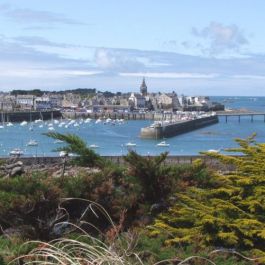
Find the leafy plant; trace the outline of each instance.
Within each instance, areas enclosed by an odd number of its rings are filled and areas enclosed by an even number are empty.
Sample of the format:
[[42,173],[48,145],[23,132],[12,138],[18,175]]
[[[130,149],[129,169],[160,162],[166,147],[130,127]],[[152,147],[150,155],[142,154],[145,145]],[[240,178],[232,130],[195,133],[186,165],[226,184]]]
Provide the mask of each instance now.
[[145,157],[138,154],[134,151],[130,151],[127,156],[124,157],[124,159],[128,164],[128,174],[136,177],[141,185],[142,189],[142,193],[145,201],[151,203],[157,202],[161,201],[170,195],[171,191],[174,186],[173,183],[174,179],[170,176],[170,166],[164,165],[164,162],[168,154],[167,152],[163,153],[158,156],[152,157]]
[[43,134],[54,139],[59,140],[60,140],[66,143],[68,145],[61,147],[58,148],[54,151],[63,151],[67,154],[73,154],[78,156],[74,158],[75,165],[76,164],[82,166],[99,166],[102,162],[102,158],[98,155],[91,149],[87,146],[85,142],[78,136],[73,134],[63,134],[56,132],[50,132]]

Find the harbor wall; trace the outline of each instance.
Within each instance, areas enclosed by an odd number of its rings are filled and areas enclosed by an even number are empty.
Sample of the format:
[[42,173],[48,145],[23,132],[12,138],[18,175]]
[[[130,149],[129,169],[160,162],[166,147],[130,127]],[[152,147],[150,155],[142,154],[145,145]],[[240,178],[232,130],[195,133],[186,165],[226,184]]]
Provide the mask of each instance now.
[[197,119],[186,121],[175,122],[175,123],[158,126],[141,128],[141,131],[140,136],[143,138],[157,139],[171,137],[184,133],[200,128],[211,125],[217,123],[218,123],[218,117],[219,116],[215,115],[213,116],[205,117]]
[[[224,165],[217,160],[213,158],[207,156],[199,155],[193,155],[181,156],[175,155],[177,156],[167,156],[167,157],[164,163],[167,164],[172,165],[177,164],[181,165],[184,164],[192,164],[195,160],[199,159],[203,160],[206,164],[213,168],[218,169],[224,169]],[[46,167],[48,166],[52,166],[56,164],[62,164],[63,162],[63,158],[61,157],[52,157],[46,156],[48,157],[22,157],[16,158],[4,157],[0,157],[0,163],[3,163],[11,159],[13,160],[16,159],[20,161],[22,161],[25,166],[42,165]],[[123,157],[124,156],[101,156],[104,158],[118,165],[125,165],[126,163]],[[231,169],[226,164],[225,169]],[[149,156],[147,157],[151,157],[153,156]]]
[[62,112],[62,116],[65,118],[75,119],[80,118],[87,118],[96,119],[101,118],[105,119],[108,118],[115,119],[136,120],[172,120],[177,117],[177,115],[173,113],[155,113],[151,112],[141,113],[136,113],[132,112],[128,113],[117,113],[103,112],[99,113],[97,112],[93,113],[77,112]]
[[48,120],[52,118],[52,117],[55,119],[62,117],[61,112],[57,110],[52,110],[54,111],[39,111],[13,112],[5,112],[1,115],[0,116],[0,122],[17,122],[28,121],[32,120],[33,121],[39,119]]

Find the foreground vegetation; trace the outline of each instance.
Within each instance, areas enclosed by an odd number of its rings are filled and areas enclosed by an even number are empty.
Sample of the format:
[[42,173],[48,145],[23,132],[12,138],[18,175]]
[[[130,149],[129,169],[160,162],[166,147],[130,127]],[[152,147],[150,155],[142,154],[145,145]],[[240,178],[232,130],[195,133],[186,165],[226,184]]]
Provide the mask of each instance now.
[[252,137],[245,140],[238,139],[239,148],[229,151],[238,152],[245,156],[230,156],[212,153],[206,154],[226,164],[233,166],[233,170],[218,172],[208,167],[203,161],[199,160],[190,165],[169,165],[165,163],[167,152],[155,157],[143,157],[132,151],[124,159],[127,163],[123,166],[118,166],[104,160],[86,146],[85,142],[73,135],[64,135],[49,132],[48,136],[65,141],[67,145],[61,150],[78,155],[71,160],[64,159],[63,168],[71,163],[79,167],[76,175],[70,177],[64,174],[56,178],[52,177],[47,173],[37,171],[11,178],[0,178],[0,221],[2,236],[0,236],[0,265],[22,256],[13,262],[23,263],[56,264],[221,264],[261,264],[265,263],[265,149],[265,144],[256,143]]

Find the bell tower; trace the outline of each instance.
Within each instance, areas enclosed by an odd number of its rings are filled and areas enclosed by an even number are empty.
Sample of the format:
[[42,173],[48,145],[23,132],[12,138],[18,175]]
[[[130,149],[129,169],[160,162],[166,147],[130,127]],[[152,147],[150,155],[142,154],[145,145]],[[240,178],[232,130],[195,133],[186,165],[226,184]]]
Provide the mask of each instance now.
[[144,77],[142,83],[140,87],[140,92],[142,95],[143,96],[147,96],[147,87],[145,82],[145,78]]

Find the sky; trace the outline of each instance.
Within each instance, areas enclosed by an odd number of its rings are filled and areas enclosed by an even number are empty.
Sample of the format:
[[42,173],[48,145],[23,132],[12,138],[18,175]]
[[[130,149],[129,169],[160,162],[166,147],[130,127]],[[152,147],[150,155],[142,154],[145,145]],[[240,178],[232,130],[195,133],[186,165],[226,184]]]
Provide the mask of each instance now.
[[80,88],[95,88],[102,91],[138,92],[143,77],[145,77],[149,92],[173,92],[188,95],[212,95],[265,96],[265,35],[264,22],[265,0],[259,0],[93,0],[77,0],[73,1],[59,0],[0,0],[0,91],[8,91],[15,89],[34,89],[57,90]]

